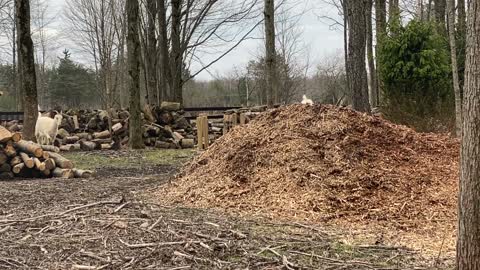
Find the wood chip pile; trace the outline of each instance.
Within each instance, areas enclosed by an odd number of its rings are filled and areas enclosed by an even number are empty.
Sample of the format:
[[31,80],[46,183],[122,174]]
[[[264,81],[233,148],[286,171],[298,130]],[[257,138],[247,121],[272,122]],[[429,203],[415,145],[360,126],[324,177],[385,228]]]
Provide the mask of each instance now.
[[187,166],[176,181],[158,191],[158,196],[163,203],[180,203],[196,207],[214,208],[248,214],[255,214],[308,221],[343,220],[389,221],[396,220],[429,220],[455,217],[458,169],[459,142],[444,135],[417,133],[409,128],[393,124],[380,118],[359,113],[346,108],[321,105],[308,106],[302,105],[292,105],[267,111],[258,116],[246,126],[238,126],[219,140]]
[[41,178],[48,177],[71,178],[89,178],[95,174],[91,171],[75,169],[73,163],[59,154],[51,151],[55,151],[54,147],[50,146],[41,146],[30,141],[21,140],[21,133],[12,133],[4,127],[0,125],[0,179],[10,179],[15,177],[28,178]]

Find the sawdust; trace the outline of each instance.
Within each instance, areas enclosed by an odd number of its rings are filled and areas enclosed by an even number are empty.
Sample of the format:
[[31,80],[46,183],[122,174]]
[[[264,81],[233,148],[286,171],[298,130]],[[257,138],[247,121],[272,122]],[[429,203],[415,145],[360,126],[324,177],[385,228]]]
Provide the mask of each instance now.
[[383,119],[356,112],[349,109],[322,105],[307,106],[303,105],[291,105],[264,112],[246,126],[238,126],[193,160],[176,180],[157,191],[158,197],[164,203],[180,203],[190,206],[212,208],[249,215],[261,215],[274,218],[289,219],[311,222],[328,221],[368,221],[378,221],[399,224],[400,228],[407,221],[410,227],[427,221],[455,219],[458,170],[459,142],[445,135],[418,133],[407,127],[393,124]]

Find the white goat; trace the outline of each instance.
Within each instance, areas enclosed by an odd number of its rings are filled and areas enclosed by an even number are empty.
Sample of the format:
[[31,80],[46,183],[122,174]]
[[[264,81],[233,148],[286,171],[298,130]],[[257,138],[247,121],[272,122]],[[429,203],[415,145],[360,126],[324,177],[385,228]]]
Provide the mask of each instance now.
[[39,113],[36,124],[35,131],[35,136],[38,144],[45,145],[53,145],[55,139],[57,135],[59,126],[60,126],[63,118],[61,114],[57,113],[53,119],[49,117],[43,116]]
[[308,96],[304,95],[303,95],[301,103],[305,105],[312,105],[314,104],[312,100],[306,97]]

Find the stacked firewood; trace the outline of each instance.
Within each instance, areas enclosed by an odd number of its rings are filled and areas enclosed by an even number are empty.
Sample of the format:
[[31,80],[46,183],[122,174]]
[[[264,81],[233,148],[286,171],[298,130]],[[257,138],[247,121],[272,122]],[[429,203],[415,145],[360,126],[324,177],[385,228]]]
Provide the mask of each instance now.
[[[58,131],[54,144],[56,151],[66,151],[81,150],[86,151],[111,149],[115,150],[127,146],[129,139],[129,132],[128,128],[130,113],[126,110],[76,110],[72,109],[62,113],[63,119]],[[183,116],[178,103],[170,103],[166,102],[159,107],[152,109],[146,106],[143,111],[143,115],[144,123],[143,130],[139,130],[143,135],[146,146],[161,148],[179,149],[180,148],[192,148],[195,144],[194,140],[195,136],[193,129],[187,119]],[[4,124],[12,132],[19,132],[22,128],[21,124],[16,121],[12,121]],[[51,111],[50,117],[54,117],[55,112]]]
[[55,152],[59,149],[53,146],[41,146],[33,142],[22,140],[21,133],[13,133],[4,127],[0,125],[0,178],[5,179],[9,179],[14,177],[31,178],[51,177],[72,178],[87,178],[93,176],[94,172],[90,171],[75,169],[72,162]]

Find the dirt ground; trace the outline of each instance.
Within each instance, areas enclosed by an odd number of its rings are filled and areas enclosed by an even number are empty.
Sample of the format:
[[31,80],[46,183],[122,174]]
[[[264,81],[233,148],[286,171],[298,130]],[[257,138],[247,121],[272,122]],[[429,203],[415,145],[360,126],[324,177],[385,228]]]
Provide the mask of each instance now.
[[188,151],[76,153],[68,156],[81,168],[97,168],[98,174],[96,178],[84,180],[63,180],[59,179],[39,180],[20,180],[0,182],[0,269],[231,269],[439,269],[453,269],[451,256],[441,252],[433,258],[418,250],[380,243],[351,241],[353,233],[350,229],[328,225],[316,225],[285,222],[281,223],[259,218],[231,216],[211,210],[164,206],[152,203],[149,197],[161,185],[171,180],[180,167],[193,153]]

